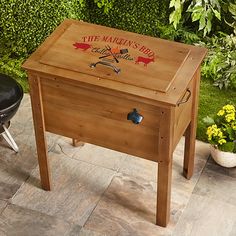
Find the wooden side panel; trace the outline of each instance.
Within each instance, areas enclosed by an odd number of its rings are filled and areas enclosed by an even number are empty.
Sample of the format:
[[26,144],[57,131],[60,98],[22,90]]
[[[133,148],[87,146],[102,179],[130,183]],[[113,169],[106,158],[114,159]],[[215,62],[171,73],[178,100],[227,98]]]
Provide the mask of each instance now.
[[[70,85],[69,84],[41,78],[45,123],[46,130],[55,133],[77,139],[84,142],[87,142],[102,146],[155,161],[158,161],[158,143],[159,131],[160,111],[157,107],[129,100],[125,100],[121,98],[79,87]],[[127,114],[133,110],[135,107],[144,118],[138,126],[127,119]]]
[[[173,150],[174,150],[180,139],[183,135],[185,131],[191,120],[192,112],[192,104],[194,93],[193,80],[190,81],[188,88],[191,92],[191,96],[190,97],[186,103],[181,104],[175,108],[175,116],[174,133]],[[186,93],[184,93],[182,99],[184,100],[187,98],[188,94],[188,92]]]

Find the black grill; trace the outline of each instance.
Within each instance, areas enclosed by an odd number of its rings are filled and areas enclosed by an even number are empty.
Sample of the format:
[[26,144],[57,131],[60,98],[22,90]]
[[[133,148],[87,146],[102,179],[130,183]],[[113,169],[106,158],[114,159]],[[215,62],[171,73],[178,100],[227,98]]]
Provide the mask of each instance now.
[[10,77],[3,74],[0,74],[0,123],[1,125],[8,122],[14,116],[18,109],[20,104],[23,97],[23,90],[21,86],[13,79]]

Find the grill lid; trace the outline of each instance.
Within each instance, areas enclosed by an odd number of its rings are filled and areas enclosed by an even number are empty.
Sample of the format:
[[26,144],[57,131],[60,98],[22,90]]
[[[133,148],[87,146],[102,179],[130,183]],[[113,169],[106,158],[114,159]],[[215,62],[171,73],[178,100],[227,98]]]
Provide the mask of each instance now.
[[22,88],[15,80],[8,76],[3,74],[0,74],[0,112],[2,112],[4,110],[13,106],[21,100],[23,96],[23,92]]

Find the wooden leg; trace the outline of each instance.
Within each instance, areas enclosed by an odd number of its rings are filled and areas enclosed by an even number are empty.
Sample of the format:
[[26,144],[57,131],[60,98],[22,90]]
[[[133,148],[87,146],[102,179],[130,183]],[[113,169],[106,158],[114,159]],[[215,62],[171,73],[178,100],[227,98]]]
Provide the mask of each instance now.
[[196,131],[197,122],[198,102],[199,93],[200,77],[200,70],[199,68],[194,77],[194,81],[195,89],[193,89],[193,97],[192,110],[192,114],[191,121],[187,128],[185,132],[185,143],[183,172],[184,176],[188,179],[192,178],[194,166],[195,147]]
[[195,147],[195,143],[196,131],[195,126],[191,121],[190,123],[186,130],[185,135],[185,140],[184,159],[184,166],[183,173],[186,178],[189,179],[191,178],[193,174],[194,164]]
[[45,190],[49,190],[51,189],[50,182],[50,175],[48,159],[47,154],[47,150],[45,134],[45,129],[44,118],[42,100],[40,84],[39,78],[35,76],[31,76],[30,78],[29,76],[30,91],[32,108],[34,124],[36,142],[38,158],[38,159],[41,181],[42,188]]
[[157,196],[156,222],[157,225],[164,227],[166,227],[169,221],[170,217],[170,210],[171,190],[172,168],[173,146],[174,122],[173,123],[174,117],[174,109],[166,110],[168,109],[162,109],[161,112],[160,126],[159,130],[160,134],[159,143],[159,148],[158,173]]
[[156,220],[156,224],[161,226],[166,227],[169,221],[170,215],[170,210],[171,190],[172,168],[172,161],[168,162],[170,163],[160,162],[158,164],[158,177],[157,196],[157,209]]
[[74,139],[73,137],[72,141],[72,145],[75,147],[83,146],[85,144],[77,139]]

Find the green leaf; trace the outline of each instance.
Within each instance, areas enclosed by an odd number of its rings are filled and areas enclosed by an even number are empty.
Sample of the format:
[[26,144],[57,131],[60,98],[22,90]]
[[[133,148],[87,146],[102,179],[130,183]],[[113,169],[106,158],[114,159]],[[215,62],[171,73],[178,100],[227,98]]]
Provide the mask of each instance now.
[[200,19],[201,17],[201,12],[197,12],[199,13],[192,13],[191,18],[192,16],[192,21],[194,22]]
[[220,20],[221,20],[221,16],[220,12],[216,11],[218,10],[212,9],[212,11],[213,11],[215,16]]
[[175,11],[174,11],[170,14],[169,18],[169,22],[170,24],[174,22],[175,18]]
[[210,33],[212,26],[211,21],[209,20],[207,20],[206,29],[208,33]]
[[175,5],[175,9],[177,9],[181,8],[181,5],[180,0],[176,0],[175,3],[174,7]]
[[230,140],[234,141],[235,139],[236,141],[236,131],[234,131],[231,127],[227,127],[227,132],[229,135]]
[[233,66],[227,70],[227,72],[232,73],[236,73],[236,66]]
[[221,145],[219,145],[219,149],[222,151],[227,152],[233,152],[234,148],[234,144],[235,146],[234,142],[229,142],[225,143]]
[[206,25],[206,21],[205,14],[202,14],[202,15],[199,22],[199,30],[200,30],[204,29]]
[[203,8],[202,6],[197,6],[191,7],[191,4],[187,10],[187,12],[190,12],[195,13],[200,12],[204,9]]
[[173,23],[174,28],[177,29],[177,25],[178,25],[181,18],[181,12],[180,8],[177,12],[177,10],[172,12],[169,17],[169,22],[172,23]]
[[208,116],[204,118],[203,117],[203,122],[208,126],[213,125],[215,123],[214,119]]
[[228,8],[231,14],[235,16],[236,16],[236,4],[230,3]]
[[170,8],[175,6],[175,1],[177,0],[171,0],[169,5],[169,9]]

